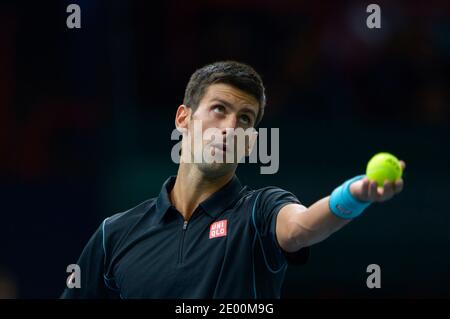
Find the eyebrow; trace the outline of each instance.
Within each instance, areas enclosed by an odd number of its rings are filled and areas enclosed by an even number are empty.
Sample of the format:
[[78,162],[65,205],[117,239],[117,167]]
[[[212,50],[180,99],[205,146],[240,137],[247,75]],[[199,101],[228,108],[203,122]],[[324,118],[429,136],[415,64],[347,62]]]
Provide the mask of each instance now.
[[[227,101],[224,100],[219,98],[214,98],[210,101],[213,102],[218,102],[225,105],[226,106],[234,110],[235,108],[232,104]],[[251,113],[254,117],[255,121],[257,117],[257,115],[253,109],[247,107],[243,107],[242,110],[242,111]]]

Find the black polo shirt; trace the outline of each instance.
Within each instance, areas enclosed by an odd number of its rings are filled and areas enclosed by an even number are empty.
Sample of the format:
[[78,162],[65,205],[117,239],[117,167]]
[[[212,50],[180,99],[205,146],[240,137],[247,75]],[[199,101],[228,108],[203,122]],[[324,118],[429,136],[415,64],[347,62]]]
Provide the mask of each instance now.
[[305,263],[310,249],[302,249],[296,253],[288,254],[282,251],[276,239],[276,218],[279,211],[284,205],[291,203],[300,203],[293,194],[277,187],[270,187],[254,190],[242,185],[236,176],[222,188],[200,204],[195,210],[190,220],[185,222],[182,216],[171,204],[169,194],[177,176],[171,176],[164,184],[158,197],[150,199],[127,211],[111,216],[104,221],[88,242],[78,261],[81,271],[81,288],[66,288],[61,297],[66,298],[279,298],[283,281],[288,263]]

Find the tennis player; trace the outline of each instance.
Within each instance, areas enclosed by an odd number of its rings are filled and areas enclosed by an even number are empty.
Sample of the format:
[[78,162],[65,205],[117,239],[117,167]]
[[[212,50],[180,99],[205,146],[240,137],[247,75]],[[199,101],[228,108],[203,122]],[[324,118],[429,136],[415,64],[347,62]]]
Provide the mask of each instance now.
[[[265,104],[265,91],[261,78],[250,66],[232,61],[208,64],[194,72],[186,88],[183,104],[178,107],[175,117],[176,128],[187,133],[182,139],[181,159],[176,176],[171,176],[163,183],[159,196],[147,200],[135,207],[105,219],[86,245],[77,263],[80,267],[81,288],[65,288],[61,298],[279,298],[287,264],[302,264],[307,260],[310,246],[322,241],[362,214],[373,203],[387,201],[402,190],[404,181],[386,182],[380,187],[363,175],[351,178],[331,191],[329,196],[320,199],[309,207],[303,206],[294,194],[278,187],[255,189],[242,185],[235,173],[238,163],[237,159],[230,163],[217,161],[212,163],[183,160],[194,157],[194,149],[186,143],[193,141],[193,121],[202,121],[202,133],[211,128],[219,129],[224,135],[221,143],[202,138],[203,148],[222,155],[236,150],[227,148],[232,129],[256,127],[263,117]],[[245,143],[246,156],[251,150],[251,143]]]

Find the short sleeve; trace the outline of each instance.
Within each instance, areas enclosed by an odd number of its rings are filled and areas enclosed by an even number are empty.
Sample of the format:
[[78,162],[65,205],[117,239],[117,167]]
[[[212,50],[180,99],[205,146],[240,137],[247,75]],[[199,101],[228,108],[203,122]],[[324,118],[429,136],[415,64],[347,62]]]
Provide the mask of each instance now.
[[284,251],[279,245],[276,235],[276,224],[278,214],[283,207],[289,204],[301,204],[297,197],[292,193],[277,187],[268,187],[261,190],[257,196],[256,209],[253,218],[258,231],[267,261],[275,268],[287,263],[294,265],[305,264],[309,256],[309,247],[303,248],[296,252],[290,253]]
[[103,240],[103,224],[96,231],[85,246],[76,264],[80,267],[81,287],[79,288],[68,288],[67,286],[60,297],[62,299],[88,299],[117,298],[117,294],[112,289],[107,287],[105,283],[104,271],[105,255]]

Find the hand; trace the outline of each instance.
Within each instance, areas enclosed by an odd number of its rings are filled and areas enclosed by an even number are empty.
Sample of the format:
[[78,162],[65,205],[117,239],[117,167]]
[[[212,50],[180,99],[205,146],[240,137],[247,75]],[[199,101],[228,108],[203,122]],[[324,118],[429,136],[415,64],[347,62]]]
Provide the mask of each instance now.
[[[350,186],[350,191],[353,196],[357,199],[361,201],[365,201],[382,202],[386,201],[390,199],[395,195],[401,192],[403,188],[404,184],[403,180],[401,178],[394,182],[385,181],[383,187],[377,187],[377,183],[375,181],[371,181],[366,177],[362,179],[352,183]],[[403,172],[406,166],[404,161],[399,161]]]

